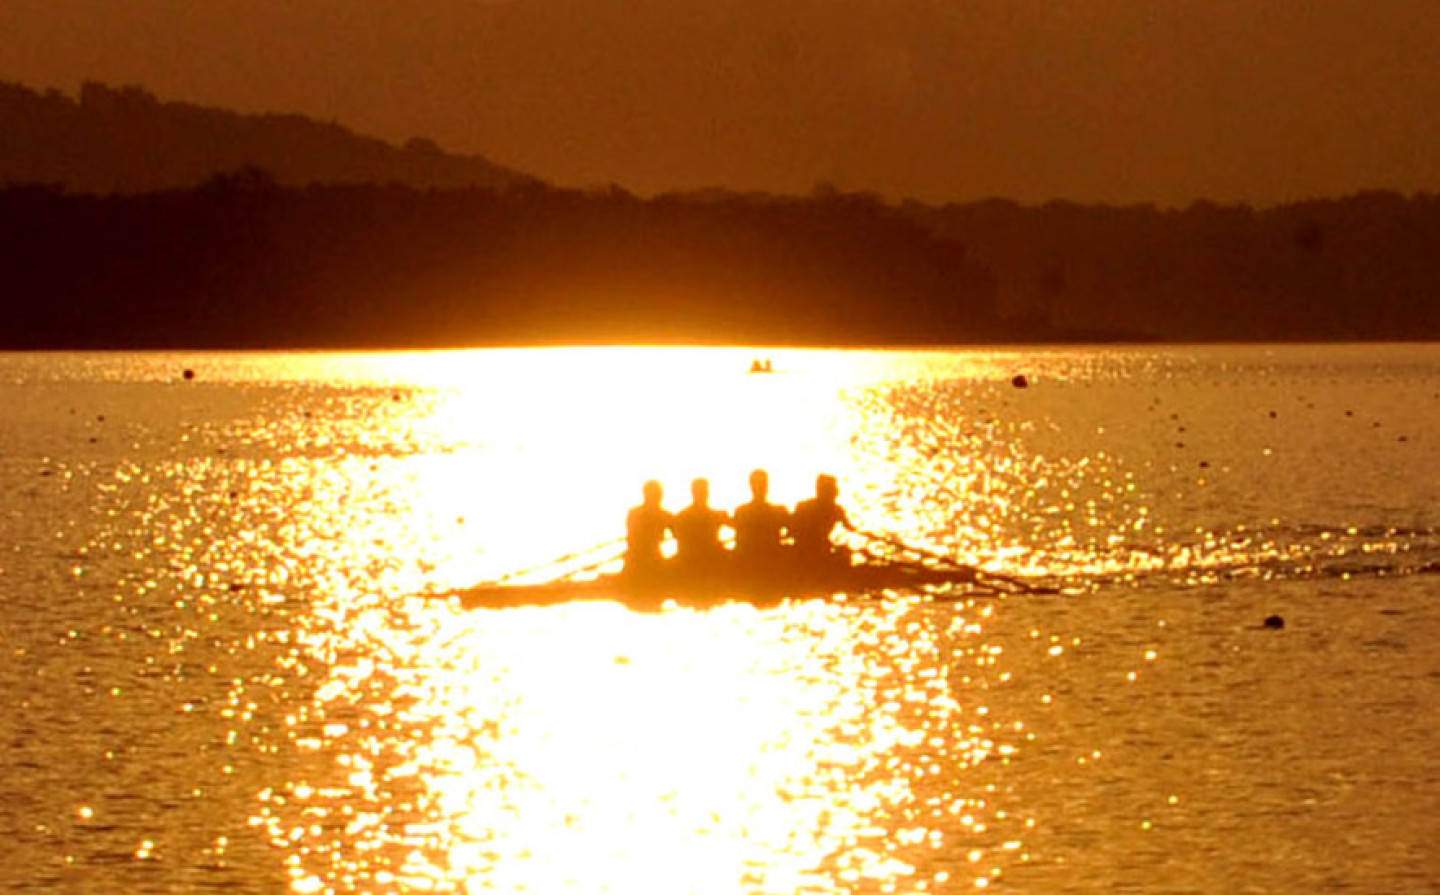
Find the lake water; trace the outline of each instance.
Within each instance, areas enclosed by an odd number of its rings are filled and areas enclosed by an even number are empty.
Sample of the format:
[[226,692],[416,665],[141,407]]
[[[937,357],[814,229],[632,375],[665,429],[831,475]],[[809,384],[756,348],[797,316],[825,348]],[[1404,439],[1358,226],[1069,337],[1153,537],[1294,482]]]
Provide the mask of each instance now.
[[[1433,892],[1440,887],[1440,619],[1440,345],[883,352],[769,351],[776,373],[747,375],[752,350],[639,349],[494,351],[404,355],[0,355],[0,834],[0,888],[70,891],[693,893],[970,892]],[[818,471],[836,474],[855,523],[1001,573],[1060,584],[1061,593],[934,600],[914,597],[637,613],[609,603],[469,613],[432,594],[528,569],[615,539],[644,478],[661,478],[676,508],[692,475],[710,476],[717,505],[738,504],[752,467],[769,468],[778,501],[803,499]]]

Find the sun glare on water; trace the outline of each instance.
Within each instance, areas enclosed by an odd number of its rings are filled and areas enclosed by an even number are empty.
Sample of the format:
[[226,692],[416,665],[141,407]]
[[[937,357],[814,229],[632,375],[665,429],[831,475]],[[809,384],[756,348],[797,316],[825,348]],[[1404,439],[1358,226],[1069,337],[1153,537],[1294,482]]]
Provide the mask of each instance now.
[[1004,746],[977,731],[943,675],[895,676],[893,662],[924,670],[941,664],[941,641],[962,637],[982,656],[977,625],[942,631],[908,617],[914,607],[899,601],[885,606],[808,605],[764,612],[745,606],[639,615],[613,604],[475,613],[413,602],[402,614],[379,608],[335,612],[302,635],[306,655],[324,657],[331,671],[311,705],[293,719],[295,745],[316,755],[315,775],[266,796],[254,821],[288,852],[294,891],[411,891],[664,893],[926,891],[937,877],[916,876],[916,853],[978,837],[960,821],[985,810],[984,792],[964,772]]
[[[1347,881],[1363,891],[1424,891],[1419,831],[1425,748],[1424,605],[1437,554],[1431,482],[1440,430],[1417,409],[1436,397],[1434,349],[1338,351],[1297,348],[883,352],[633,348],[355,355],[136,355],[9,359],[14,421],[3,465],[17,537],[3,570],[16,611],[5,627],[17,827],[0,870],[75,891],[238,889],[306,893],[894,893],[1186,889],[1205,879],[1288,893]],[[828,599],[633,610],[613,601],[466,611],[454,590],[556,577],[561,556],[612,562],[644,480],[662,481],[670,510],[685,506],[692,477],[709,477],[716,507],[736,508],[756,466],[769,470],[774,501],[792,506],[832,473],[869,563],[969,563],[973,580],[917,594],[869,591]],[[759,354],[775,372],[748,372]]]
[[407,465],[408,515],[466,520],[455,550],[442,565],[455,573],[454,587],[538,565],[558,556],[623,535],[624,511],[639,502],[642,482],[657,478],[665,486],[668,506],[676,510],[688,502],[690,481],[698,476],[710,479],[713,505],[730,508],[748,499],[747,474],[756,467],[771,472],[772,499],[789,504],[808,496],[818,472],[845,474],[849,467],[847,420],[837,414],[834,378],[811,370],[783,370],[773,375],[746,375],[752,353],[738,350],[632,349],[558,349],[532,352],[436,355],[425,372],[444,386],[426,394],[420,412],[407,421],[418,443],[446,445],[446,449],[416,455]]
[[324,667],[311,701],[287,717],[287,741],[306,773],[263,793],[252,821],[284,853],[293,891],[440,891],[560,893],[919,892],[952,887],[961,876],[985,884],[998,871],[976,856],[953,868],[932,858],[941,849],[977,856],[1015,847],[1016,836],[968,770],[1007,750],[1002,720],[960,698],[946,666],[970,655],[978,677],[998,673],[981,637],[986,610],[933,612],[906,600],[855,606],[829,603],[635,614],[614,603],[478,612],[412,595],[492,578],[619,535],[623,514],[647,477],[664,481],[673,509],[687,502],[690,477],[709,475],[718,507],[741,503],[749,469],[767,467],[782,503],[802,499],[819,471],[859,478],[835,371],[748,376],[749,352],[647,350],[519,355],[490,370],[493,354],[424,357],[405,375],[427,387],[383,407],[368,425],[392,427],[415,449],[395,462],[349,461],[352,479],[372,479],[370,492],[329,478],[306,486],[335,496],[317,501],[337,521],[323,548],[328,567],[368,569],[369,574],[332,582],[295,631],[294,671]]

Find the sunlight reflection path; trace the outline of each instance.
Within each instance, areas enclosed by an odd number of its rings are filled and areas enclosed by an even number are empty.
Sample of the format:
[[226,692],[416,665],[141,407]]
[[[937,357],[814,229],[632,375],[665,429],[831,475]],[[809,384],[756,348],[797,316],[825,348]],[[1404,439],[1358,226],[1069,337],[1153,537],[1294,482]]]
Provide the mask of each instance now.
[[774,376],[747,377],[750,352],[645,350],[459,354],[411,360],[412,390],[373,389],[343,396],[348,411],[313,419],[308,410],[257,421],[255,436],[304,445],[303,457],[244,460],[261,499],[239,504],[287,512],[278,537],[311,605],[298,612],[292,673],[323,668],[313,699],[288,718],[297,773],[263,795],[254,822],[285,856],[295,891],[776,892],[954,891],[987,885],[1028,857],[1033,805],[1012,804],[1013,758],[1030,756],[1032,713],[1054,704],[1045,675],[1079,641],[1004,633],[1004,602],[816,604],[635,614],[607,604],[475,613],[410,596],[465,586],[615,538],[643,479],[661,478],[676,509],[692,476],[710,476],[717,506],[739,504],[751,467],[769,468],[780,503],[806,497],[816,472],[836,473],[856,522],[999,572],[1032,572],[1094,583],[1156,573],[1187,582],[1225,573],[1268,574],[1273,562],[1341,556],[1356,543],[1400,547],[1434,536],[1307,528],[1215,515],[1217,488],[1245,489],[1245,475],[1270,475],[1263,436],[1212,438],[1203,461],[1187,461],[1174,442],[1178,414],[1131,380],[1062,356],[1030,364],[1032,388],[1011,386],[1012,355],[883,356],[777,352]]
[[[181,362],[145,355],[142,379],[117,377],[66,423],[79,459],[23,463],[22,514],[64,495],[70,532],[89,531],[71,556],[44,518],[18,548],[45,557],[61,581],[37,580],[34,604],[52,610],[72,670],[12,662],[22,671],[72,683],[106,721],[73,730],[89,750],[107,739],[128,741],[68,792],[28,787],[83,823],[65,845],[108,880],[120,868],[142,888],[290,884],[293,891],[958,892],[1003,878],[1083,887],[1099,874],[1138,885],[1184,884],[1192,865],[1168,860],[1201,840],[1162,835],[1156,808],[1194,822],[1184,787],[1154,788],[1162,776],[1205,778],[1157,743],[1152,719],[1169,713],[1203,757],[1213,720],[1184,707],[1240,707],[1266,730],[1265,702],[1212,686],[1234,667],[1230,645],[1302,643],[1235,627],[1274,610],[1261,602],[1354,594],[1333,586],[1351,573],[1402,576],[1440,557],[1431,496],[1439,417],[1412,412],[1439,397],[1431,373],[1408,384],[1361,375],[1313,395],[1252,362],[1213,388],[1144,365],[1184,363],[1180,351],[898,354],[775,352],[775,375],[747,377],[750,352],[644,350],[233,359],[232,381],[210,356],[200,384],[173,381]],[[691,475],[710,475],[719,504],[734,506],[753,465],[771,469],[779,501],[795,502],[820,470],[836,473],[855,521],[1000,572],[1037,571],[1081,582],[1081,592],[977,602],[884,601],[633,614],[608,605],[468,614],[412,595],[462,586],[613,538],[644,477],[660,476],[678,507]],[[1366,637],[1373,620],[1351,622],[1289,674],[1266,675],[1282,707],[1342,645],[1371,668],[1401,668],[1409,639]],[[1233,823],[1235,794],[1285,813],[1286,798],[1311,786],[1275,787],[1275,761],[1261,749],[1251,786],[1212,799],[1214,843],[1251,845]],[[1176,587],[1232,575],[1298,577],[1325,566],[1332,586],[1261,589]],[[1393,631],[1415,624],[1405,603],[1360,604]],[[17,739],[17,764],[75,741],[39,736]],[[35,826],[32,867],[55,858],[55,838]],[[51,699],[58,731],[80,718],[68,697]],[[1378,867],[1399,850],[1351,850]],[[1008,375],[1023,361],[1031,387],[1016,390]],[[1372,767],[1389,767],[1382,727]],[[75,610],[104,606],[90,630]],[[68,770],[70,756],[28,765]],[[1310,760],[1309,734],[1292,743]]]
[[[403,616],[377,609],[342,613],[304,638],[310,652],[331,661],[331,676],[301,724],[312,733],[299,742],[332,753],[344,780],[300,783],[270,799],[259,820],[293,851],[296,891],[394,884],[414,889],[561,892],[797,892],[888,891],[915,873],[913,847],[938,848],[947,838],[915,787],[931,772],[949,781],[998,747],[988,737],[956,736],[964,709],[951,693],[937,636],[924,636],[907,603],[861,607],[816,604],[763,613],[748,607],[642,615],[607,604],[536,610],[468,613],[416,602]],[[984,801],[947,790],[941,817]],[[902,889],[924,892],[928,881],[916,878]]]

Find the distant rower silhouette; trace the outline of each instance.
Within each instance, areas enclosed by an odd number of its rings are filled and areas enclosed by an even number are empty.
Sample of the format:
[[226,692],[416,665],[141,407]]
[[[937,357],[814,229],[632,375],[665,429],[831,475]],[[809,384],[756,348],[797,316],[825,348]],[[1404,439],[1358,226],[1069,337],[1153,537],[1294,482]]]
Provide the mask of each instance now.
[[[643,487],[644,503],[631,509],[627,517],[626,573],[642,586],[677,584],[725,587],[744,581],[750,586],[768,587],[798,580],[827,580],[831,572],[851,565],[850,550],[830,540],[837,526],[853,530],[844,508],[838,503],[839,485],[834,475],[817,476],[814,497],[798,503],[793,512],[768,501],[769,477],[764,469],[755,469],[748,478],[753,499],[735,509],[734,516],[710,506],[709,479],[696,478],[691,483],[692,503],[674,515],[663,508],[663,489],[659,481],[647,481]],[[673,561],[665,560],[662,548],[667,534],[674,534],[677,552]],[[727,550],[720,531],[727,526],[735,529],[735,551]]]
[[654,578],[662,569],[664,562],[661,548],[667,531],[675,531],[675,517],[663,508],[663,488],[660,482],[651,479],[642,485],[643,503],[630,510],[627,516],[627,545],[624,564],[625,572],[639,578]]
[[765,469],[755,469],[748,478],[753,500],[735,509],[733,525],[736,537],[735,555],[741,574],[758,577],[773,574],[783,560],[782,539],[789,526],[790,514],[785,508],[768,502],[769,479]]
[[852,528],[845,510],[838,503],[838,482],[834,476],[821,474],[817,477],[815,497],[799,503],[791,516],[789,527],[797,560],[802,563],[826,565],[849,564],[850,558],[849,551],[832,543],[830,538],[837,525],[848,529]]
[[720,537],[720,528],[732,524],[728,513],[709,506],[709,480],[697,477],[691,484],[692,503],[674,516],[673,529],[677,543],[677,560],[681,573],[689,575],[715,573],[725,563],[726,551]]

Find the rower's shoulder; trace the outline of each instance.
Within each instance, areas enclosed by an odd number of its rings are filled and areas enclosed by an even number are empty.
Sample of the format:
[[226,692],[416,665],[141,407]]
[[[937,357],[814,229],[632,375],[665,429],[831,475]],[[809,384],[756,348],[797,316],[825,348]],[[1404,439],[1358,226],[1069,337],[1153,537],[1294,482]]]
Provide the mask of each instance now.
[[753,500],[737,507],[732,514],[736,517],[782,513],[788,513],[787,509],[782,505],[765,502],[761,503]]

